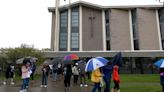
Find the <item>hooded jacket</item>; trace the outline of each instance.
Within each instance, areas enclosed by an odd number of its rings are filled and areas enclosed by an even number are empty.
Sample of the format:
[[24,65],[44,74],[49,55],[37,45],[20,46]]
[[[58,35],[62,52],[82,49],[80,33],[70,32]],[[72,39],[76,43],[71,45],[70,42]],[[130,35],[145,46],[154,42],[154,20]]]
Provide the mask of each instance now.
[[120,78],[118,72],[119,67],[116,65],[114,66],[113,75],[113,81],[118,81],[120,84]]

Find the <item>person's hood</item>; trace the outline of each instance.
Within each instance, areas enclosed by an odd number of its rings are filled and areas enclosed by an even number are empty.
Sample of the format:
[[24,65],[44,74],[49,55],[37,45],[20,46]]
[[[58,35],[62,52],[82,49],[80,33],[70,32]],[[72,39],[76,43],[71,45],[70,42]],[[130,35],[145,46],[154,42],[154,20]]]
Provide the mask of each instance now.
[[114,67],[114,71],[118,71],[119,67],[120,66],[116,65]]

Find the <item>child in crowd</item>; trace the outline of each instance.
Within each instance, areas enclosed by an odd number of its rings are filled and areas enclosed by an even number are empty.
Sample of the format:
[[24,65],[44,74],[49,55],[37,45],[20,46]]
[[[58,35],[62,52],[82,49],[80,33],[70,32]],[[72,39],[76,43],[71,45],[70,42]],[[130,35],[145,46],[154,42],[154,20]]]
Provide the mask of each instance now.
[[113,75],[113,80],[115,85],[114,88],[113,92],[120,92],[119,86],[120,80],[119,73],[118,72],[119,66],[117,65],[114,66]]

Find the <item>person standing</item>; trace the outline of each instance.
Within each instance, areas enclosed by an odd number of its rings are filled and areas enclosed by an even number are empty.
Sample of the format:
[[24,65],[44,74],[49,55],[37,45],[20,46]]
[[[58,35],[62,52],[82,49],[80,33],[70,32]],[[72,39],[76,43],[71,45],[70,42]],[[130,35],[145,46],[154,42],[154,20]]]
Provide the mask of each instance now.
[[72,71],[71,64],[66,64],[64,68],[64,73],[63,71],[64,77],[64,81],[65,91],[69,90],[70,88],[70,80],[72,75]]
[[30,61],[26,62],[29,64],[28,71],[28,75],[26,81],[26,90],[29,86],[30,78],[32,73],[32,69],[31,66],[32,68],[31,63],[29,58],[28,60]]
[[101,92],[100,81],[100,80],[102,77],[102,73],[101,73],[99,68],[97,69],[93,71],[92,70],[91,76],[91,80],[94,84],[94,86],[92,90],[92,92],[96,92],[97,88],[98,90],[98,92]]
[[50,68],[48,64],[48,62],[45,62],[43,65],[42,70],[41,68],[42,72],[42,82],[41,87],[47,87],[48,76],[49,74]]
[[164,92],[164,68],[160,68],[160,83],[162,87],[162,92]]
[[53,64],[52,68],[52,72],[53,80],[56,81],[57,81],[58,75],[58,68],[57,64]]
[[78,63],[74,63],[76,64],[72,67],[72,71],[74,79],[74,84],[77,84],[78,80],[79,72],[78,66],[77,68]]
[[58,68],[57,72],[57,76],[58,78],[56,79],[60,80],[62,76],[62,70],[63,72],[62,68],[63,68],[61,63],[58,63],[57,68]]
[[110,84],[113,70],[113,66],[112,62],[108,62],[106,66],[102,67],[102,71],[104,75],[103,78],[106,85],[105,90],[104,88],[104,92],[110,92]]
[[85,70],[86,62],[82,60],[81,60],[79,61],[78,62],[79,73],[80,81],[80,87],[84,87],[82,86],[87,87],[88,87],[87,83],[86,82],[86,74]]
[[10,63],[7,68],[6,71],[5,75],[5,79],[3,83],[5,85],[6,85],[8,80],[10,79],[10,84],[13,85],[15,84],[13,80],[14,76],[14,69],[15,71],[14,66],[12,63]]
[[118,65],[114,65],[113,76],[113,80],[115,85],[114,88],[114,92],[120,92],[119,83],[120,83],[120,79],[118,71],[119,67]]
[[23,65],[21,69],[22,77],[22,83],[20,92],[26,92],[27,91],[26,86],[27,88],[27,83],[29,74],[29,70],[30,64],[27,59],[24,59],[23,61]]

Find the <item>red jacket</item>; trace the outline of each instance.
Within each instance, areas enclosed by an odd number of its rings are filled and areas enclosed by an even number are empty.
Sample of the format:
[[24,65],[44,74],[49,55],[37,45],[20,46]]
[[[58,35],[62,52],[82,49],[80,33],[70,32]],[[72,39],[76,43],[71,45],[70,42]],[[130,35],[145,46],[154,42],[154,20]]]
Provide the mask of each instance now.
[[120,68],[116,65],[114,66],[113,75],[113,81],[118,81],[120,84],[120,78],[118,72],[118,68]]

